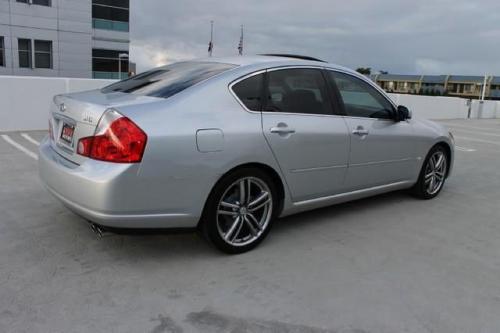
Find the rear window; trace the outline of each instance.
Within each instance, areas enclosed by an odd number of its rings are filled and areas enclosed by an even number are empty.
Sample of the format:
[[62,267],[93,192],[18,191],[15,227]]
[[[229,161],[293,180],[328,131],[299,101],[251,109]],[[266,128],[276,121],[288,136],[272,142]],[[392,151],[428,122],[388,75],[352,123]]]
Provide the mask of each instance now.
[[216,75],[236,67],[236,65],[210,62],[181,62],[151,70],[122,81],[118,82],[106,87],[101,90],[104,93],[120,92],[155,97],[168,98],[200,82],[210,78]]

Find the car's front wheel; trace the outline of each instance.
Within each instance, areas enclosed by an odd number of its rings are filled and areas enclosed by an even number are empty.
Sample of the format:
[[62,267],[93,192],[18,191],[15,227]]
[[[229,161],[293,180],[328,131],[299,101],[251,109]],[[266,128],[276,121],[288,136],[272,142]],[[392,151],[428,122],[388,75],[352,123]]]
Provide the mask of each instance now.
[[270,230],[277,208],[277,194],[275,186],[271,178],[264,172],[258,169],[249,168],[238,170],[224,177],[214,188],[207,202],[201,226],[206,237],[219,249],[227,253],[234,254],[246,252],[256,247],[266,236]]
[[439,145],[431,149],[425,161],[418,180],[413,189],[413,193],[418,197],[424,199],[431,199],[437,196],[443,188],[446,179],[448,168],[448,156],[443,146]]

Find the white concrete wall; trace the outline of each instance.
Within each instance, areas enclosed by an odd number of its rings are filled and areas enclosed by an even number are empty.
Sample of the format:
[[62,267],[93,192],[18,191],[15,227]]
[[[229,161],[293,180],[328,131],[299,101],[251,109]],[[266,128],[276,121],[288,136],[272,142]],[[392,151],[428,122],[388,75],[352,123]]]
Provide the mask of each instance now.
[[114,82],[111,80],[102,80],[62,78],[23,77],[13,76],[0,76],[0,131],[31,130],[43,130],[47,128],[48,115],[50,104],[54,96],[59,94],[86,90],[97,89]]
[[[452,97],[408,95],[404,94],[388,94],[396,104],[406,106],[412,111],[414,116],[418,118],[436,119],[466,119],[469,115],[469,108],[467,99]],[[500,118],[500,102],[496,101],[485,101],[482,103],[475,99],[470,107],[471,113],[469,118]]]
[[472,107],[471,118],[484,119],[500,118],[500,102],[486,101],[483,104],[479,101],[472,101]]
[[[0,131],[33,130],[39,130],[46,129],[49,109],[53,96],[59,94],[100,88],[113,82],[112,80],[100,80],[64,78],[27,77],[17,76],[0,76]],[[467,104],[467,100],[459,98],[390,94],[391,98],[399,105],[405,105],[411,110],[416,118],[440,119],[464,119],[468,117],[469,108]],[[482,104],[478,101],[473,101],[471,108],[471,118],[500,118],[500,102],[486,101]]]

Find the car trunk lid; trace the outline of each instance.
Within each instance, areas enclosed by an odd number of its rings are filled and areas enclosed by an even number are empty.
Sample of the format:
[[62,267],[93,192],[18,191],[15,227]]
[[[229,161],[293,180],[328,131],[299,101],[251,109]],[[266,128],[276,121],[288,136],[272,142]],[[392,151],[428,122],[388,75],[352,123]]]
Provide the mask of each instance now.
[[99,121],[105,111],[111,108],[117,108],[128,105],[148,103],[157,101],[162,99],[118,92],[105,94],[98,90],[56,96],[51,106],[50,115],[50,121],[54,138],[51,141],[52,148],[65,158],[75,163],[80,164],[84,162],[87,158],[76,153],[78,142],[81,138],[93,136]]

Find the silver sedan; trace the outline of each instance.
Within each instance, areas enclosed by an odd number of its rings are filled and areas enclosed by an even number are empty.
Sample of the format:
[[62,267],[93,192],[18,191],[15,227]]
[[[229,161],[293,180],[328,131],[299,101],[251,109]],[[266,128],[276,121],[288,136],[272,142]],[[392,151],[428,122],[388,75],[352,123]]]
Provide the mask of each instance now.
[[419,198],[430,199],[438,195],[451,171],[454,157],[454,139],[446,129],[431,121],[413,119],[407,107],[395,105],[378,86],[365,77],[345,68],[306,57],[276,56],[215,58],[177,63],[155,69],[98,90],[55,96],[50,112],[49,135],[40,146],[40,176],[49,191],[71,210],[101,228],[199,228],[217,248],[230,253],[240,253],[254,248],[265,238],[276,218],[304,211],[396,190],[409,189]]

